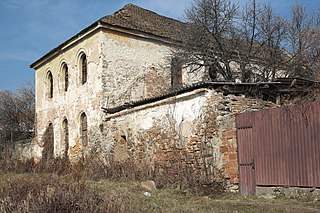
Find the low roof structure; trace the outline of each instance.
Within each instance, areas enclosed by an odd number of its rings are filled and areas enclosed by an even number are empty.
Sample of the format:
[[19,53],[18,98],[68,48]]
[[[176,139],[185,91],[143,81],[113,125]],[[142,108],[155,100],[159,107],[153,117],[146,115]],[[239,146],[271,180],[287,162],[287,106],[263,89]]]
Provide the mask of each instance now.
[[113,114],[128,109],[146,104],[152,103],[158,101],[175,96],[198,89],[203,88],[215,89],[215,90],[224,94],[245,95],[249,97],[259,98],[268,101],[277,102],[277,97],[281,97],[281,95],[291,94],[295,94],[296,96],[311,92],[315,88],[319,88],[320,82],[299,78],[280,78],[272,82],[243,83],[227,82],[222,81],[218,82],[202,82],[190,85],[185,86],[172,90],[163,93],[163,94],[149,98],[143,99],[137,101],[125,103],[121,105],[115,107],[107,108],[102,108],[106,114]]

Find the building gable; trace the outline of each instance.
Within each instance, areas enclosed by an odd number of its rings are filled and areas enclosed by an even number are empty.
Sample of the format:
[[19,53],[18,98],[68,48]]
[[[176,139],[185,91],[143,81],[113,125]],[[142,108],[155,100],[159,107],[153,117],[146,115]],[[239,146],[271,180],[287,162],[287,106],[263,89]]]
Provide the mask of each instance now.
[[69,39],[50,51],[30,65],[30,67],[35,69],[52,57],[58,54],[61,50],[65,49],[80,40],[86,37],[94,32],[98,29],[103,28],[110,28],[114,30],[127,33],[136,35],[143,34],[151,36],[153,39],[157,39],[161,41],[164,41],[169,43],[181,41],[182,30],[186,27],[186,23],[181,22],[177,20],[166,17],[153,12],[131,4],[127,4],[126,6],[111,15],[105,16],[101,18]]

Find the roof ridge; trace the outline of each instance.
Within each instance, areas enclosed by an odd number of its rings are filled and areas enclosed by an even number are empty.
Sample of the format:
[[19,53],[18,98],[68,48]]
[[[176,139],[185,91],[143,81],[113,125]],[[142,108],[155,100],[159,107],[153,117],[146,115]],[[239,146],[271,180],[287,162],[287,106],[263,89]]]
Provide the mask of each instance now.
[[118,10],[111,14],[103,16],[98,20],[102,20],[103,18],[110,17],[114,16],[118,14],[122,16],[125,14],[121,13],[126,10],[134,9],[138,9],[138,10],[147,12],[157,16],[161,16],[163,18],[178,22],[186,24],[185,23],[185,22],[180,21],[180,20],[169,17],[168,17],[164,15],[159,14],[153,11],[136,5],[131,3],[129,3],[127,4]]
[[181,41],[181,36],[183,33],[182,31],[187,23],[185,23],[175,19],[161,15],[157,13],[147,9],[145,9],[136,5],[129,3],[122,8],[110,15],[105,16],[98,20],[103,23],[119,27],[123,27],[128,29],[135,30],[150,34],[171,40]]
[[182,21],[169,17],[168,17],[164,15],[162,15],[151,10],[141,7],[131,3],[129,3],[125,5],[122,9],[131,7],[142,10],[149,12],[155,15],[161,16],[167,19],[170,19],[176,21],[184,23]]

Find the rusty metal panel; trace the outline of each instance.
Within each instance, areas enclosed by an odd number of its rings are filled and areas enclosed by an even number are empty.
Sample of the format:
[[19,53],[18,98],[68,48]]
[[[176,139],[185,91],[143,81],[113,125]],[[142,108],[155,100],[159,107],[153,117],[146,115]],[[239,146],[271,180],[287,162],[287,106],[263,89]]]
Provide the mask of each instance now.
[[[239,154],[239,167],[244,157],[250,156],[254,160],[255,166],[254,174],[256,184],[264,186],[291,186],[314,187],[320,187],[320,102],[302,105],[263,110],[256,112],[244,113],[237,116],[237,129],[238,139],[244,140],[251,144],[250,148],[245,145],[243,141],[238,142]],[[242,135],[242,129],[251,127],[252,131],[252,135]],[[239,170],[241,174],[241,168]]]
[[240,193],[243,195],[254,195],[256,189],[254,173],[254,165],[253,156],[254,150],[252,124],[251,113],[243,115],[237,117],[236,121],[238,126],[237,131],[238,154],[239,169],[240,189]]

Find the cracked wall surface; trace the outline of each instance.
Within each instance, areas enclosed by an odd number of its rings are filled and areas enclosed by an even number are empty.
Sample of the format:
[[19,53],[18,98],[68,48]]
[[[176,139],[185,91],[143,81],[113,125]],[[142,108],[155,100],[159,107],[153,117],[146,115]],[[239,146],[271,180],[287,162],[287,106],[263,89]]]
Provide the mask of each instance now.
[[171,52],[169,47],[157,42],[151,42],[145,39],[132,36],[125,36],[119,33],[104,33],[101,39],[101,50],[105,69],[104,69],[102,78],[104,99],[107,101],[103,106],[110,107],[123,104],[132,100],[138,100],[159,94],[169,88],[171,84],[170,67],[171,62],[170,57]]
[[170,98],[135,109],[130,109],[125,112],[107,116],[104,133],[109,145],[106,151],[106,155],[112,155],[115,160],[123,160],[129,158],[148,165],[153,169],[162,169],[170,172],[172,176],[177,175],[182,163],[201,175],[211,177],[216,169],[222,170],[225,178],[231,184],[238,184],[238,178],[236,133],[235,118],[236,114],[243,111],[248,110],[260,109],[273,106],[272,103],[247,98],[240,96],[228,95],[224,95],[213,90],[205,89],[200,89],[195,91]]
[[[100,107],[109,107],[140,99],[150,97],[159,94],[165,90],[170,89],[171,83],[170,68],[172,47],[164,43],[105,29],[100,29],[84,38],[80,39],[72,45],[64,49],[41,65],[36,68],[36,129],[37,145],[34,150],[34,157],[41,157],[44,142],[43,135],[50,122],[53,124],[54,140],[54,156],[62,156],[65,151],[65,147],[63,139],[62,123],[64,119],[68,120],[69,139],[68,137],[69,147],[68,153],[71,158],[76,158],[87,152],[93,152],[96,150],[91,150],[92,144],[99,144],[103,139],[102,131],[104,114]],[[86,113],[88,121],[88,134],[89,142],[88,146],[81,146],[80,119],[80,115],[83,111]],[[87,55],[88,79],[86,83],[82,85],[81,80],[81,74],[79,66],[79,56],[82,51]],[[68,67],[69,80],[69,86],[66,92],[63,86],[64,78],[61,67],[62,63],[66,63]],[[49,84],[47,78],[48,71],[52,72],[53,80],[53,98],[48,98],[48,90]]]

